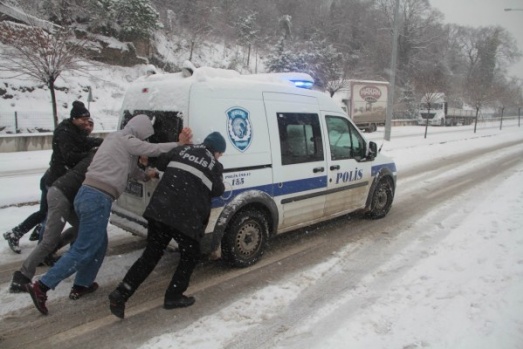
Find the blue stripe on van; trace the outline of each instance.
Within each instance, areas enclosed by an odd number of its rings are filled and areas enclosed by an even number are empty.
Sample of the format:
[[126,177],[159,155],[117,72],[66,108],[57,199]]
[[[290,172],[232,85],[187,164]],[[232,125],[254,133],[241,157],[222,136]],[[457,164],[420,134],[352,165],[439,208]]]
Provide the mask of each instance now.
[[[327,187],[327,176],[320,176],[322,177],[317,177],[297,180],[264,185],[233,190],[233,192],[229,191],[224,192],[222,197],[212,199],[212,208],[223,206],[232,200],[236,196],[243,192],[247,191],[256,190],[264,192],[273,197],[285,195],[301,193],[307,191]],[[230,198],[225,200],[221,198],[230,196]]]
[[386,164],[382,164],[374,166],[372,166],[371,171],[371,176],[373,177],[383,168],[388,168],[391,172],[396,173],[396,167],[395,163],[388,163]]

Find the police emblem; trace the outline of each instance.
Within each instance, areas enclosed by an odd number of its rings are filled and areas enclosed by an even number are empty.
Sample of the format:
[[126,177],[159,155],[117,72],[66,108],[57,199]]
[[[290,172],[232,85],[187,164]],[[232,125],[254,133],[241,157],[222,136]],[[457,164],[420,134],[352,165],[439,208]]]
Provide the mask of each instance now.
[[250,146],[252,139],[252,129],[248,111],[239,107],[235,107],[230,109],[226,112],[228,119],[227,126],[228,132],[228,136],[233,146],[241,152],[243,152]]

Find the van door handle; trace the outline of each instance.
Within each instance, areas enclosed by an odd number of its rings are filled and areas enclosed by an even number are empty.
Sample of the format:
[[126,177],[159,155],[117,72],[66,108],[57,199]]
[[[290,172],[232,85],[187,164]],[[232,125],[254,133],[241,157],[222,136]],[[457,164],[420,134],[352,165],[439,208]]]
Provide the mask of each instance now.
[[330,170],[339,170],[340,169],[340,165],[332,165],[334,166],[330,166]]
[[313,169],[313,173],[324,172],[325,170],[325,168],[323,167],[318,167]]

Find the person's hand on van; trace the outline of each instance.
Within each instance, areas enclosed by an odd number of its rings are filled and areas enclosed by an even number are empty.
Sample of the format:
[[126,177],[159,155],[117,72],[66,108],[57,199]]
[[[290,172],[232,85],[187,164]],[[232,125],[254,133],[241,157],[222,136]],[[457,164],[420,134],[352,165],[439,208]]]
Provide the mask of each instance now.
[[159,178],[159,171],[155,168],[149,168],[145,171],[146,179],[147,181],[154,178]]
[[179,139],[178,143],[181,145],[190,144],[192,144],[192,131],[190,128],[186,127],[185,127],[179,135]]

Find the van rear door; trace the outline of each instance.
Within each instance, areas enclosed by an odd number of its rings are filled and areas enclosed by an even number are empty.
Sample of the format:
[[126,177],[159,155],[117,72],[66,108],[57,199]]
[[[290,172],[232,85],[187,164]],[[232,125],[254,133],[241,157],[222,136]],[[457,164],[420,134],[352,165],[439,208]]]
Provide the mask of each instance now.
[[318,105],[316,98],[307,96],[283,93],[263,93],[273,149],[274,198],[276,202],[280,207],[279,232],[309,224],[322,218],[325,201],[324,192],[327,185],[326,162]]

